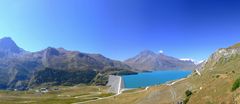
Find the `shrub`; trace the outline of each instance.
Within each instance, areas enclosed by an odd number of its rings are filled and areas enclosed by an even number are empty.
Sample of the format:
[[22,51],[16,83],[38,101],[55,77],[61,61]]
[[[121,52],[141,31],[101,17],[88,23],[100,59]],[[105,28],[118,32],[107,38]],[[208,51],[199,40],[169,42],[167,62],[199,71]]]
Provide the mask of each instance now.
[[188,102],[190,98],[188,97],[184,99],[183,104],[187,104],[187,102]]
[[234,83],[232,86],[232,89],[230,90],[234,91],[240,87],[240,78],[238,78]]
[[78,70],[74,71],[60,70],[48,68],[44,69],[46,70],[41,70],[35,73],[34,78],[33,85],[39,85],[45,83],[49,83],[51,82],[55,84],[56,85],[73,85],[83,83],[85,84],[89,84],[91,80],[95,77],[97,73],[95,71],[91,70]]
[[183,101],[183,104],[187,104],[187,102],[188,102],[190,98],[193,93],[189,90],[188,90],[186,91],[185,92],[186,97]]
[[186,96],[188,97],[192,95],[192,92],[189,90],[188,89],[185,93]]

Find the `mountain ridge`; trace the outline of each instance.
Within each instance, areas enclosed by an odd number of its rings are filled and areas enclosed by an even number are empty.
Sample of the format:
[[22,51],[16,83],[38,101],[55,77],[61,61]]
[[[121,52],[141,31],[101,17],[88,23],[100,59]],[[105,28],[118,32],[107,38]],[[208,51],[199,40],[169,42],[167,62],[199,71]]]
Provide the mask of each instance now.
[[15,42],[9,37],[5,37],[1,39],[0,40],[0,58],[10,57],[11,56],[26,52],[26,51],[21,48],[19,48]]
[[[69,85],[82,83],[89,84],[95,84],[93,82],[98,82],[98,84],[104,85],[106,82],[104,78],[103,82],[101,77],[106,77],[110,74],[126,73],[127,74],[136,72],[131,71],[131,67],[119,61],[116,61],[105,57],[105,56],[98,54],[92,54],[84,53],[77,51],[69,51],[62,48],[57,48],[49,47],[43,50],[35,52],[27,52],[18,47],[14,41],[10,38],[4,38],[0,40],[0,46],[5,46],[0,48],[0,53],[4,53],[2,58],[0,58],[0,77],[3,79],[0,79],[0,89],[25,89],[33,86],[37,86],[39,84],[50,83],[54,85],[68,84]],[[92,81],[96,79],[101,81]],[[98,74],[103,75],[105,76],[99,76]]]
[[193,69],[196,65],[191,61],[180,60],[180,59],[165,55],[166,54],[160,53],[155,53],[152,51],[148,50],[144,50],[137,55],[124,61],[124,63],[125,63],[133,68],[134,68],[139,71],[148,71],[161,70],[165,70],[182,69]]

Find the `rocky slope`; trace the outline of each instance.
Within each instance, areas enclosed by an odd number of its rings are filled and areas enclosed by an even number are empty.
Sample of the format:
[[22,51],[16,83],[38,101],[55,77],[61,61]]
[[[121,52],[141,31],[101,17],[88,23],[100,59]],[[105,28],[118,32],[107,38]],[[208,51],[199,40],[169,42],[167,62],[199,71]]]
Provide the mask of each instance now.
[[100,84],[105,84],[106,82],[103,83],[98,81],[92,81],[95,79],[100,79],[94,77],[104,74],[105,76],[99,76],[102,77],[106,77],[109,74],[103,73],[106,72],[113,74],[118,74],[119,72],[124,73],[131,73],[133,72],[128,70],[132,69],[127,65],[119,61],[112,60],[103,56],[99,54],[91,54],[83,53],[76,51],[69,51],[62,48],[52,48],[50,47],[44,50],[37,52],[27,52],[17,46],[14,41],[11,40],[11,38],[4,38],[0,40],[0,57],[0,89],[7,89],[5,88],[11,89],[15,88],[20,89],[25,89],[29,87],[34,86],[41,84],[47,84],[45,83],[56,85],[64,84],[69,85],[84,83],[88,84],[91,82],[97,82]]
[[136,56],[125,61],[123,62],[125,63],[133,68],[134,68],[139,71],[147,71],[160,70],[164,70],[181,69],[193,69],[196,65],[195,66],[194,62],[187,60],[181,60],[173,57],[167,56],[161,53],[158,53],[158,54],[148,50],[144,50],[146,51],[143,51],[139,54]]

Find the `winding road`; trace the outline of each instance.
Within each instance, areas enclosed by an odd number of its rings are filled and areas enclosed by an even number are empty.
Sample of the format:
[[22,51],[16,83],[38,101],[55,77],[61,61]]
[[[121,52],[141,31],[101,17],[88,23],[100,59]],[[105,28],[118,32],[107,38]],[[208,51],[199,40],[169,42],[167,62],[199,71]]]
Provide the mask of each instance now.
[[175,103],[177,96],[175,89],[174,91],[173,85],[176,83],[186,79],[187,78],[184,78],[177,80],[171,83],[165,84],[170,87],[170,91],[172,96],[173,104],[177,104]]

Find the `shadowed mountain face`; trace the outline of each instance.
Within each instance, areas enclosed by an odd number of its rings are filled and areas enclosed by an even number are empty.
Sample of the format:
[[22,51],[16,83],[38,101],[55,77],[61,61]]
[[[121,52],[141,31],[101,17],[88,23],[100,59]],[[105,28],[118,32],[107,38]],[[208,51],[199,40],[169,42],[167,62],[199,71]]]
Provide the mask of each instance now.
[[97,71],[106,69],[111,68],[118,68],[129,69],[131,68],[127,65],[119,61],[115,61],[105,57],[99,54],[93,54],[81,53],[77,51],[68,51],[64,49],[47,48],[45,50],[38,52],[32,54],[39,54],[42,56],[41,59],[42,62],[45,67],[50,67],[50,68],[66,70],[66,69],[71,70],[85,70],[89,69]]
[[[74,84],[83,83],[89,84],[98,74],[107,70],[111,72],[110,68],[117,72],[126,70],[128,72],[132,72],[128,70],[131,69],[129,66],[119,61],[115,61],[107,58],[99,54],[91,54],[83,53],[76,51],[69,51],[62,48],[57,49],[50,47],[44,50],[37,52],[26,52],[17,46],[14,41],[9,38],[4,38],[0,40],[0,51],[1,55],[0,60],[0,88],[4,89],[8,88],[13,89],[11,88],[24,89],[30,86],[35,86],[40,84],[49,83],[57,85],[64,84],[70,85]],[[115,70],[118,69],[118,71]]]
[[24,50],[18,47],[12,39],[8,37],[0,39],[0,58],[7,57],[12,55],[19,54],[23,52],[24,52]]
[[158,54],[148,50],[144,50],[146,51],[142,51],[141,53],[134,57],[129,59],[124,62],[125,63],[139,71],[147,71],[160,70],[164,70],[181,69],[193,69],[196,65],[191,61],[184,61],[173,57],[167,56],[161,53],[158,53]]

